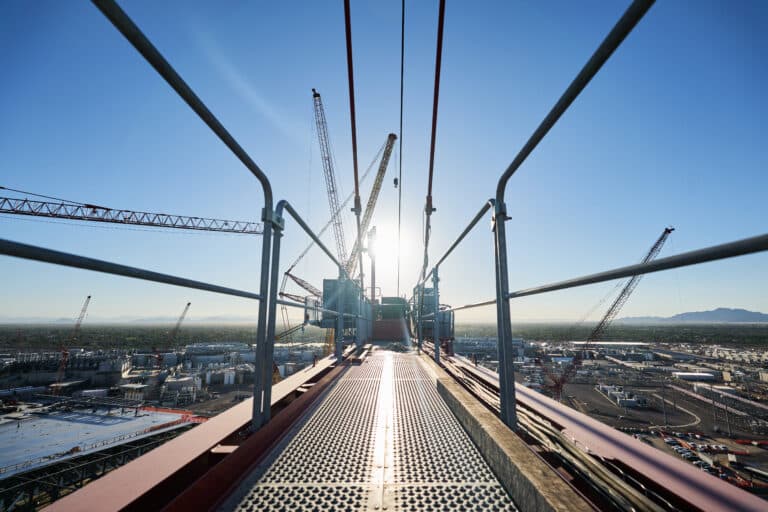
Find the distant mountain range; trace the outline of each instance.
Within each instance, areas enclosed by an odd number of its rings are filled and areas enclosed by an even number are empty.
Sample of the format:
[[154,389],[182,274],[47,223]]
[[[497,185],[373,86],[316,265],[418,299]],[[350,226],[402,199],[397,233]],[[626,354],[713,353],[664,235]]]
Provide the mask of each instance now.
[[642,324],[663,323],[667,324],[686,323],[768,323],[768,314],[750,311],[744,309],[718,308],[710,311],[690,312],[681,313],[670,317],[658,317],[654,316],[636,317],[629,317],[617,319],[616,323],[635,324]]

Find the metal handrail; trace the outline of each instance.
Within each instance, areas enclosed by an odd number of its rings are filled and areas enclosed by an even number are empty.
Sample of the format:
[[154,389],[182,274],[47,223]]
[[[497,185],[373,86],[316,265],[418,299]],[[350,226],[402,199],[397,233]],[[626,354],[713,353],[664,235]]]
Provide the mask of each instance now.
[[621,278],[687,266],[760,252],[768,250],[768,233],[758,236],[687,252],[672,256],[659,259],[646,263],[636,264],[546,285],[511,292],[506,297],[510,299],[588,285]]
[[[299,225],[302,229],[321,249],[336,266],[341,280],[348,277],[345,267],[325,245],[287,200],[280,200],[276,206],[274,215],[275,221],[274,239],[270,263],[270,283],[267,310],[266,335],[264,349],[260,363],[261,369],[260,374],[269,375],[272,367],[274,354],[274,341],[276,326],[276,310],[277,304],[284,304],[294,306],[299,304],[277,299],[280,252],[284,226],[283,211],[287,212]],[[271,386],[263,386],[261,394],[254,397],[254,407],[253,426],[258,429],[269,421],[271,417]],[[343,312],[343,301],[338,302],[338,311],[332,311],[337,315],[336,342],[335,354],[338,361],[342,359],[342,347],[344,319],[347,315]]]
[[497,186],[496,197],[497,202],[503,202],[507,183],[510,178],[579,95],[654,3],[654,0],[634,0],[597,49],[531,136],[500,178]]
[[277,204],[275,211],[276,218],[282,218],[282,214],[283,210],[287,211],[291,216],[299,225],[304,231],[321,249],[337,267],[341,273],[348,277],[345,267],[323,243],[320,239],[312,230],[309,226],[287,200],[280,200]]
[[233,296],[257,300],[262,300],[262,296],[254,293],[175,276],[87,257],[12,241],[0,238],[0,254],[25,259],[49,263],[138,279]]
[[170,64],[114,0],[92,0],[93,3],[136,49],[158,73],[238,158],[260,182],[264,192],[266,209],[271,212],[273,194],[270,182],[265,174],[221,123]]
[[495,254],[497,310],[501,403],[501,418],[510,428],[516,428],[517,422],[515,400],[514,369],[507,359],[512,350],[511,341],[511,323],[508,296],[509,286],[505,223],[508,219],[504,197],[508,181],[570,106],[641,19],[653,4],[655,0],[634,0],[625,12],[536,129],[501,176],[497,185],[495,201]]
[[[113,0],[92,0],[94,4],[191,108],[259,181],[262,187],[264,196],[264,207],[262,211],[262,219],[264,223],[261,259],[260,289],[260,297],[267,297],[269,289],[269,260],[271,249],[273,226],[278,229],[273,210],[273,197],[272,188],[267,176],[181,77],[128,16]],[[267,308],[260,307],[258,311],[256,341],[257,359],[265,359],[269,343],[266,337],[266,328]],[[265,389],[271,387],[271,367],[266,374],[255,372],[254,381],[254,396],[263,395]],[[254,400],[254,412],[253,427],[258,428],[256,404],[259,400]]]
[[441,265],[477,224],[482,219],[483,215],[495,205],[495,199],[489,199],[478,212],[458,237],[435,264],[430,271],[426,273],[423,279],[419,281],[419,285],[424,284],[432,275],[435,270]]
[[[283,305],[300,309],[304,309],[308,307],[307,305],[291,301],[287,301],[282,299],[276,299],[276,304]],[[317,306],[310,306],[314,309],[321,312],[338,315],[340,312]],[[343,313],[342,316],[350,318],[363,318],[359,315],[356,315],[351,313]]]

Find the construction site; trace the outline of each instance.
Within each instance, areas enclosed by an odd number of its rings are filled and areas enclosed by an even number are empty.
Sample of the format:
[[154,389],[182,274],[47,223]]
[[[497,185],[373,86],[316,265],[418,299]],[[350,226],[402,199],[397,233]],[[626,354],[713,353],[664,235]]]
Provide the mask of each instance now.
[[[507,183],[581,94],[652,8],[653,0],[633,0],[505,169],[470,201],[476,164],[456,161],[465,183],[435,170],[446,1],[427,15],[437,35],[431,113],[418,128],[430,136],[424,209],[403,210],[403,133],[406,2],[400,12],[399,128],[386,112],[359,108],[366,117],[388,119],[374,130],[377,150],[366,168],[359,160],[351,4],[342,2],[346,75],[338,68],[302,64],[302,106],[311,111],[311,145],[318,153],[323,185],[309,185],[306,205],[296,200],[298,182],[311,180],[291,173],[294,160],[270,175],[245,150],[275,144],[276,155],[295,156],[254,128],[253,112],[227,110],[228,121],[239,118],[248,136],[243,146],[164,55],[173,55],[185,71],[210,61],[213,79],[197,90],[207,94],[224,80],[289,140],[297,137],[289,116],[284,116],[228,64],[203,29],[193,28],[166,53],[162,18],[146,12],[134,19],[113,0],[93,0],[88,24],[76,37],[116,38],[130,57],[119,83],[132,85],[133,72],[160,89],[142,97],[155,122],[193,114],[194,126],[226,153],[202,165],[209,149],[187,155],[178,174],[156,175],[161,206],[151,212],[155,183],[143,182],[138,209],[111,207],[59,197],[70,193],[42,189],[48,184],[1,186],[0,215],[61,225],[158,232],[157,242],[173,246],[170,234],[224,235],[256,243],[227,252],[208,240],[196,243],[200,254],[179,249],[173,258],[146,257],[152,268],[128,265],[149,249],[136,242],[122,246],[118,257],[103,257],[105,244],[83,242],[57,233],[41,242],[23,233],[13,240],[0,238],[2,260],[175,290],[176,295],[60,278],[49,301],[58,308],[71,289],[78,296],[63,336],[44,332],[41,347],[25,347],[22,322],[13,345],[0,347],[0,510],[230,510],[426,510],[595,511],[765,511],[768,490],[768,350],[653,339],[621,340],[611,333],[644,275],[768,252],[766,233],[662,255],[669,238],[694,231],[688,223],[676,229],[655,217],[643,219],[659,237],[630,264],[533,286],[526,279],[538,274],[509,263],[529,248],[507,240],[537,231],[543,223],[517,229],[528,194],[511,199]],[[512,334],[517,299],[613,281],[616,285],[574,326],[590,334],[560,341]],[[137,327],[123,340],[86,339],[83,328],[95,303],[123,293],[122,307],[157,320],[156,333],[147,338]],[[263,196],[234,213],[234,193],[200,189],[197,203],[178,192],[178,176],[224,176],[224,162],[243,165]],[[203,296],[238,300],[252,335],[185,336]],[[350,159],[338,166],[330,134],[343,99],[348,99]],[[159,212],[168,204],[205,206],[216,199],[224,205],[221,216],[260,215],[259,222]],[[258,75],[281,77],[298,59],[278,51],[310,39],[304,32],[267,48],[281,64]],[[485,334],[457,336],[457,316],[469,311],[493,319]],[[648,247],[639,229],[621,229],[620,248]],[[156,112],[155,95],[170,94],[179,113]],[[183,52],[193,43],[203,47],[209,61],[185,60]],[[203,147],[183,117],[179,140]],[[213,318],[230,318],[227,303],[207,302]],[[224,21],[262,20],[245,6]],[[126,144],[122,159],[129,160],[153,146]],[[433,218],[448,219],[449,236],[433,232]],[[158,155],[168,157],[170,138],[156,137]],[[482,144],[466,135],[478,127],[460,122],[470,149]],[[322,215],[312,210],[311,198],[324,191]],[[383,14],[359,10],[373,29]],[[347,98],[325,76],[344,77]],[[407,227],[422,246],[405,250]],[[381,280],[385,259],[397,279]],[[563,200],[548,194],[534,200],[555,205]],[[178,275],[207,270],[206,281]],[[546,253],[571,257],[567,244]],[[462,32],[449,23],[447,31],[464,44]],[[469,237],[487,222],[484,239]],[[113,307],[114,318],[135,318]],[[392,199],[384,216],[380,197]],[[599,253],[610,247],[583,244]],[[430,107],[429,93],[416,103]],[[435,254],[435,239],[447,248]]]

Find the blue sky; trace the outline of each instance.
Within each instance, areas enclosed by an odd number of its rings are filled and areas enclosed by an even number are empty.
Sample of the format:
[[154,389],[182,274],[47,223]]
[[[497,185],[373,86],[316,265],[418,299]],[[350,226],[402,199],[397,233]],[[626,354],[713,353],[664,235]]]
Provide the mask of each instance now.
[[[666,255],[764,233],[768,215],[765,137],[767,130],[766,65],[768,5],[763,2],[668,2],[657,3],[514,177],[508,186],[510,285],[514,290],[639,261],[667,224],[677,227],[662,254]],[[0,185],[109,207],[257,221],[263,197],[257,182],[89,2],[50,2],[0,2],[0,41],[3,75],[0,90]],[[323,95],[343,195],[353,189],[342,2],[130,2],[121,5],[270,177],[277,198],[286,198],[318,228],[327,221],[328,211],[312,117],[311,87]],[[435,173],[432,260],[439,256],[494,190],[498,177],[627,6],[629,2],[447,2]],[[128,229],[0,216],[1,237],[249,290],[257,290],[261,241],[256,237]],[[75,317],[86,294],[94,295],[89,318],[176,316],[187,300],[193,301],[190,318],[222,315],[255,316],[256,303],[3,257],[0,317]],[[410,289],[420,268],[422,214],[426,190],[437,1],[407,1],[405,118],[403,157],[403,240],[401,294]],[[400,2],[352,2],[360,172],[364,170],[389,133],[398,129]],[[768,254],[646,276],[622,315],[665,315],[724,306],[768,311]],[[442,269],[442,301],[456,305],[492,297],[493,291],[490,222],[484,221]],[[512,304],[514,320],[580,318],[612,287],[611,283],[520,300]],[[395,166],[390,168],[374,219],[382,241],[377,275],[386,295],[395,293],[397,191],[392,187]],[[316,249],[299,265],[297,273],[317,285],[334,270]],[[281,270],[287,267],[307,242],[294,224],[288,221]],[[492,320],[490,308],[462,314],[457,320]],[[351,215],[347,220],[347,246],[353,243]],[[362,186],[365,202],[372,180]]]

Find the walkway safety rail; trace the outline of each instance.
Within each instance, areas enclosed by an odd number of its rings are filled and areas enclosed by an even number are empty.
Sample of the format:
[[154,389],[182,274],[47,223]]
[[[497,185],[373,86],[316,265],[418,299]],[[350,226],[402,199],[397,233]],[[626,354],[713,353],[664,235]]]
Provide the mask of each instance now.
[[[277,266],[279,262],[279,242],[283,229],[282,211],[286,210],[322,249],[339,268],[340,279],[346,279],[344,268],[287,202],[281,201],[276,212],[273,208],[273,193],[268,177],[128,16],[113,0],[91,0],[103,14],[232,152],[257,179],[262,187],[264,200],[261,218],[263,225],[263,239],[261,255],[260,287],[258,293],[240,290],[92,258],[2,239],[0,239],[0,254],[20,258],[172,285],[260,301],[257,319],[256,346],[256,360],[260,363],[254,374],[254,404],[251,428],[256,431],[269,421],[275,324],[275,305],[279,303],[290,307],[305,308],[306,305],[276,299]],[[340,360],[343,329],[337,329],[336,358]],[[345,316],[359,317],[321,308],[317,309],[338,315],[340,327]],[[270,266],[273,238],[275,238],[274,260]],[[270,291],[270,268],[275,272],[271,280],[272,286]]]
[[515,157],[498,181],[495,198],[488,200],[446,252],[429,272],[425,272],[418,283],[423,298],[423,286],[431,277],[435,296],[435,312],[421,316],[420,299],[416,317],[419,349],[422,348],[422,320],[435,319],[434,346],[435,361],[439,361],[440,350],[438,324],[439,307],[438,272],[440,266],[476,225],[489,209],[493,208],[492,217],[494,235],[496,298],[472,304],[447,309],[443,311],[455,311],[495,305],[497,310],[497,330],[499,361],[499,382],[501,401],[500,418],[511,428],[517,427],[510,306],[508,302],[512,299],[637,275],[686,266],[768,250],[768,234],[758,236],[688,252],[642,264],[632,265],[552,284],[511,292],[509,286],[505,222],[509,219],[505,202],[505,193],[509,179],[519,168],[647,12],[655,0],[635,0],[628,8]]
[[[291,216],[301,228],[333,263],[337,267],[339,283],[336,298],[343,288],[342,283],[350,279],[345,266],[320,239],[287,200],[280,200],[277,204],[274,217],[280,221],[274,231],[274,240],[272,248],[268,307],[267,350],[261,362],[261,374],[270,376],[273,363],[274,349],[274,340],[277,320],[276,309],[277,304],[302,308],[306,306],[277,298],[279,271],[281,241],[284,229],[284,212]],[[335,330],[335,343],[334,354],[337,361],[341,361],[343,356],[344,318],[360,318],[360,315],[344,312],[344,300],[337,300],[338,307],[336,311],[321,307],[313,308],[318,311],[335,314],[337,323]],[[259,416],[261,426],[270,420],[271,389],[267,385],[261,404],[256,404],[258,396],[254,395],[254,407],[258,407],[260,411]],[[356,340],[359,347],[362,341],[359,332]],[[362,298],[362,293],[357,293],[358,298]],[[327,304],[326,297],[323,304]]]

